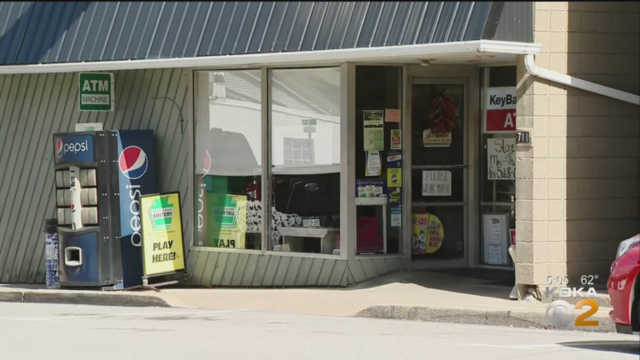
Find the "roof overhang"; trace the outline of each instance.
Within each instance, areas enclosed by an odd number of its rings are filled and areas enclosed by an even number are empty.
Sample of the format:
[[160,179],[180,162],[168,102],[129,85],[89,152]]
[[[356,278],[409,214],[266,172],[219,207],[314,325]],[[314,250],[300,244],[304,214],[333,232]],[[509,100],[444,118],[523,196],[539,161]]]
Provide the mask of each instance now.
[[222,68],[296,65],[307,66],[346,62],[366,62],[419,63],[425,59],[434,64],[465,64],[474,65],[495,62],[515,62],[518,55],[538,55],[542,46],[538,44],[487,40],[475,40],[475,41],[365,48],[276,53],[180,58],[66,63],[0,66],[0,74],[66,73],[71,72],[174,68]]

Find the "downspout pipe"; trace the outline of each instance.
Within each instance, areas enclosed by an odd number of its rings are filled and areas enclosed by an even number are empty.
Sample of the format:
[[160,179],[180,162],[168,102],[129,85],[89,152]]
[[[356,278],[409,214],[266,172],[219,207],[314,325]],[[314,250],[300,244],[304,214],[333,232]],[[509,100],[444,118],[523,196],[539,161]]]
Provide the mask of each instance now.
[[528,53],[525,57],[525,67],[528,73],[532,75],[546,80],[576,88],[586,91],[640,106],[640,96],[633,94],[579,79],[574,77],[538,67],[534,61],[534,55]]

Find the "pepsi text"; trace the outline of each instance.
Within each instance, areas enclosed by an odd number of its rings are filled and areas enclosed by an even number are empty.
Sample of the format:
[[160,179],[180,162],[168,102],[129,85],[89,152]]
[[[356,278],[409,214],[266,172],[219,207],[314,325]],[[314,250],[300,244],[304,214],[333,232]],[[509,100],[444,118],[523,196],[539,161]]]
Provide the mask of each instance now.
[[133,246],[140,247],[142,246],[141,230],[140,209],[140,204],[139,200],[141,195],[140,185],[128,185],[126,186],[129,190],[129,197],[131,201],[129,205],[129,209],[132,215],[130,222],[130,226],[133,232],[131,236],[131,242]]
[[[62,157],[64,155],[68,153],[76,153],[88,151],[89,147],[87,139],[83,142],[71,143],[64,143],[58,153],[58,157]],[[61,140],[57,140],[60,141],[61,143]]]

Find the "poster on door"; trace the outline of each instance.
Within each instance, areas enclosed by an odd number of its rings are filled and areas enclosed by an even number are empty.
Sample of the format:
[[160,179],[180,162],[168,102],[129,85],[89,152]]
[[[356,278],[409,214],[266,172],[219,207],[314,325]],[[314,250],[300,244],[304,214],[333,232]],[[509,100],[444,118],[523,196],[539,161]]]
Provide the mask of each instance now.
[[487,89],[485,107],[486,115],[483,130],[484,133],[507,133],[516,131],[516,105],[517,99],[515,87],[496,87]]
[[452,184],[451,171],[422,171],[422,196],[452,196]]
[[417,255],[428,254],[432,254],[439,250],[444,239],[444,229],[442,224],[438,217],[432,214],[413,214],[412,239],[412,252]]

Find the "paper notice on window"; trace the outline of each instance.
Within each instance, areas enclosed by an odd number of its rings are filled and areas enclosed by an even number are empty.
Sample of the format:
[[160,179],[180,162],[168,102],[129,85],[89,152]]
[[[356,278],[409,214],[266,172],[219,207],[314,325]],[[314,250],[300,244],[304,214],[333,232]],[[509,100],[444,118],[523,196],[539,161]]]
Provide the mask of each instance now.
[[363,110],[364,136],[364,151],[384,151],[384,111],[380,110]]
[[515,150],[516,146],[516,138],[491,138],[487,140],[487,164],[488,180],[515,180],[516,162],[516,154]]
[[402,146],[401,147],[402,141],[401,130],[399,129],[392,129],[391,132],[391,142],[390,149],[393,150],[401,150]]
[[387,168],[387,175],[388,179],[387,181],[387,185],[389,188],[398,187],[402,187],[402,169],[400,168]]
[[452,184],[451,171],[423,171],[422,182],[422,196],[452,196],[451,188]]
[[367,153],[367,159],[366,172],[365,176],[379,176],[381,172],[381,162],[380,153],[377,151],[371,151]]
[[483,229],[484,255],[484,261],[486,264],[499,265],[506,265],[508,260],[507,257],[507,230],[508,215],[504,214],[484,214],[482,223]]
[[391,207],[391,227],[401,227],[402,223],[402,210],[400,206],[396,207]]
[[397,123],[401,122],[401,110],[399,109],[387,109],[385,110],[386,114],[385,118],[386,122],[392,122]]

